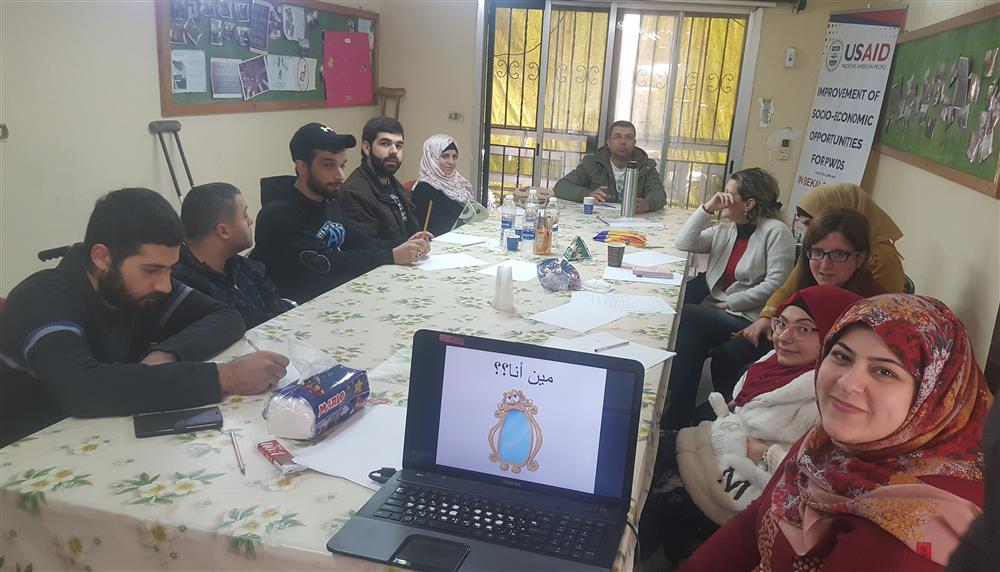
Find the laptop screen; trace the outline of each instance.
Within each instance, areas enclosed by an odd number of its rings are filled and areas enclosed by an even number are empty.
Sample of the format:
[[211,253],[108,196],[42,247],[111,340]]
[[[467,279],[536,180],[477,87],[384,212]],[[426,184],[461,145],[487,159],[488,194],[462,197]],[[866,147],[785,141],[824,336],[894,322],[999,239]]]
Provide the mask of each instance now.
[[643,367],[634,361],[516,343],[433,332],[418,332],[414,343],[404,464],[407,460],[487,480],[537,490],[552,488],[627,502],[630,493]]

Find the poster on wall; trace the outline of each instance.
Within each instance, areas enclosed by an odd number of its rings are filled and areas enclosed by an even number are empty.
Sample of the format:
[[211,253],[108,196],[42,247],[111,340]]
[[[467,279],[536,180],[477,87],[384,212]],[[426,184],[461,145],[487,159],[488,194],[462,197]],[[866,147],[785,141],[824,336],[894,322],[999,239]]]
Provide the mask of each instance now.
[[327,105],[331,107],[370,104],[373,100],[371,55],[367,33],[353,32],[324,32],[323,38],[324,52],[324,76],[326,87]]
[[[850,12],[831,14],[827,29],[827,34],[820,71],[809,121],[792,189],[790,205],[794,207],[805,193],[819,185],[831,183],[860,183],[869,157],[879,118],[898,33],[905,20],[906,8],[896,9]],[[789,217],[793,216],[796,209],[790,208]]]

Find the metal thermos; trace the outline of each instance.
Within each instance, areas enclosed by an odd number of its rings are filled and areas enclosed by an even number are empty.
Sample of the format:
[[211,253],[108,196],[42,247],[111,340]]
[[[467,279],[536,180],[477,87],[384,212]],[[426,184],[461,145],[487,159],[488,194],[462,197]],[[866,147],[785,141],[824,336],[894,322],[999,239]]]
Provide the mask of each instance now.
[[635,213],[635,203],[637,196],[637,179],[638,163],[634,161],[629,161],[624,174],[623,193],[621,199],[622,210],[620,214],[624,217],[632,217]]

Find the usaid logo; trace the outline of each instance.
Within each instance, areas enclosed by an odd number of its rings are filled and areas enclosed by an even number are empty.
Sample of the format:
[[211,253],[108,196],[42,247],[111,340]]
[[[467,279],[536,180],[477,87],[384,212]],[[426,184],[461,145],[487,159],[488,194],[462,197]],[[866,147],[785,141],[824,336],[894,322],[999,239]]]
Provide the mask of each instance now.
[[826,59],[826,66],[829,71],[834,71],[840,64],[843,57],[844,47],[844,43],[840,40],[834,40],[829,47]]
[[839,40],[834,40],[830,45],[826,58],[826,66],[829,71],[835,71],[844,61],[854,65],[847,66],[853,68],[858,64],[870,62],[887,62],[892,49],[891,45],[887,43],[865,43],[845,44]]

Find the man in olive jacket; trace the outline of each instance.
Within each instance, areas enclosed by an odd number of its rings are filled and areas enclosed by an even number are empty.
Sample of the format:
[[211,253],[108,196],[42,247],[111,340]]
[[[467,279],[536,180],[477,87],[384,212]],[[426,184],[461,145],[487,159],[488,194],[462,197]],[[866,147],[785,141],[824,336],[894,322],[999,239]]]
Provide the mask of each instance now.
[[576,168],[557,182],[555,186],[555,196],[565,200],[583,202],[584,197],[594,197],[598,203],[608,202],[620,202],[624,189],[624,173],[629,162],[634,161],[638,164],[635,212],[639,214],[659,210],[665,206],[666,196],[661,178],[656,168],[656,162],[648,157],[645,151],[635,146],[636,129],[629,121],[616,121],[612,125],[605,145],[594,154],[585,156]]

